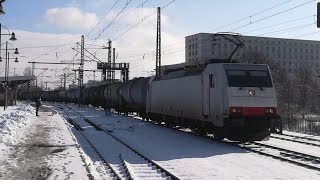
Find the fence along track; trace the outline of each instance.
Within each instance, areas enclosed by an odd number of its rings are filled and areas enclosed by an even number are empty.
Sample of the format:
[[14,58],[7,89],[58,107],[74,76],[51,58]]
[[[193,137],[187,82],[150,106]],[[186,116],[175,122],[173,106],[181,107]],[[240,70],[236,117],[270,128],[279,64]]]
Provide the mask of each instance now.
[[[180,180],[180,179],[161,166],[152,160],[148,158],[136,150],[131,147],[127,144],[115,136],[110,132],[99,127],[100,126],[94,123],[90,120],[80,113],[76,111],[70,107],[67,107],[71,110],[76,113],[80,116],[87,122],[98,130],[104,132],[115,139],[115,140],[119,142],[126,147],[139,156],[150,164],[155,167],[163,173],[165,173],[165,175],[169,177],[173,180]],[[124,169],[128,169],[127,167]],[[126,174],[130,174],[132,173],[128,173]]]

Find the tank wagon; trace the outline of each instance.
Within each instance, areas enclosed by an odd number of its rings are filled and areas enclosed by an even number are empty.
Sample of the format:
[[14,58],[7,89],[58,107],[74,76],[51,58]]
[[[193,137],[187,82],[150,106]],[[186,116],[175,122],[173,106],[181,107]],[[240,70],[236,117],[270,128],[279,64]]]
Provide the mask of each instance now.
[[[206,64],[187,66],[183,69],[174,70],[162,76],[156,77],[138,78],[125,82],[119,82],[111,84],[111,100],[107,101],[107,85],[96,86],[85,90],[87,97],[84,97],[85,104],[90,104],[94,106],[102,106],[108,103],[108,108],[112,108],[121,113],[135,112],[144,119],[160,122],[164,122],[168,126],[177,126],[189,128],[201,134],[212,134],[219,139],[227,138],[231,140],[249,141],[258,140],[262,140],[270,135],[271,123],[277,119],[277,107],[276,94],[268,65],[258,64],[211,63]],[[59,99],[68,102],[75,102],[76,96],[71,96],[75,98],[65,98],[69,91],[62,91],[57,93]],[[21,96],[36,96],[34,95],[21,94]]]

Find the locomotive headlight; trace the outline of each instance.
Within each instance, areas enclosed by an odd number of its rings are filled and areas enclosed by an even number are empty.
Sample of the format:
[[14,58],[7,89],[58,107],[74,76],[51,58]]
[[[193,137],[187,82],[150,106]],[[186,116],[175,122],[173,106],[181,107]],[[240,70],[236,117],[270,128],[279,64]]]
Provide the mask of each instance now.
[[276,109],[274,108],[265,108],[265,113],[268,114],[276,114]]
[[250,96],[251,96],[255,95],[255,91],[253,90],[249,90],[248,92]]
[[274,112],[272,108],[270,108],[269,111],[269,113],[273,114]]

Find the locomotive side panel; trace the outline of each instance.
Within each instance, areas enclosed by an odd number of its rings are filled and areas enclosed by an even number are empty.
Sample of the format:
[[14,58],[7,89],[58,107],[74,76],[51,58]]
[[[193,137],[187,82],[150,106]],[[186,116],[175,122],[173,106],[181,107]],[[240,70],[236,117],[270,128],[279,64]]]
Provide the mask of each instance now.
[[148,99],[148,103],[147,112],[152,113],[169,115],[171,116],[188,118],[193,119],[201,118],[202,106],[202,92],[201,75],[195,75],[193,76],[189,76],[177,78],[168,79],[164,80],[154,80],[149,83],[148,92],[149,96]]

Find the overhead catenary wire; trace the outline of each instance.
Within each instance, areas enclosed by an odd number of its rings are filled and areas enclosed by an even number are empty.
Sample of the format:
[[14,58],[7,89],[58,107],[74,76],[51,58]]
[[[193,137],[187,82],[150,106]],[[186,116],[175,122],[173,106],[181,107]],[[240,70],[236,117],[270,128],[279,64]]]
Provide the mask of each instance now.
[[[137,26],[145,20],[147,19],[156,13],[157,11],[155,10],[154,12],[146,16],[140,21],[134,25],[130,28],[126,30],[126,31],[119,35],[115,38],[110,41],[115,41],[115,40],[123,35],[132,29]],[[173,3],[175,0],[173,0],[171,1],[165,5],[160,9],[162,9]],[[94,53],[94,54],[98,52],[98,51],[102,49],[97,49]]]
[[118,13],[110,22],[105,28],[104,27],[101,33],[99,33],[99,34],[94,40],[92,43],[93,45],[94,43],[107,29],[107,28],[111,26],[111,25],[116,19],[126,8],[132,1],[133,0],[128,0],[130,1],[127,1],[125,5]]
[[[124,15],[115,20],[112,24],[113,25],[119,21],[133,12],[140,7],[144,7],[142,6],[147,3],[147,2],[151,0],[145,0],[145,1],[141,3],[141,4],[137,6],[133,9],[130,11],[129,11]],[[100,38],[105,36],[101,35]],[[90,39],[88,40],[92,40],[94,39]]]
[[117,0],[112,6],[106,13],[103,17],[104,18],[101,18],[99,22],[84,36],[87,36],[101,23],[107,16],[116,5],[117,3],[118,5],[118,1],[119,2],[122,0]]
[[315,17],[317,15],[310,15],[312,16],[307,16],[300,18],[296,19],[283,22],[267,26],[252,30],[241,33],[242,34],[250,33],[253,32],[266,29],[282,25],[298,21],[307,19],[311,17]]
[[[281,6],[290,2],[294,0],[289,0],[284,2],[283,2],[266,9],[241,19],[228,24],[215,29],[216,30],[229,26],[233,24],[255,16],[259,15],[277,7]],[[261,21],[265,19],[270,18],[277,15],[281,14],[294,9],[308,4],[312,2],[313,1],[308,1],[308,2],[301,4],[298,5],[292,8],[287,9],[284,11],[279,12],[271,15],[267,17],[265,17],[261,19],[250,23],[249,25],[253,24],[253,23]],[[128,31],[130,30],[141,23],[143,21],[140,21],[135,25],[130,28],[126,31],[113,39],[113,41],[117,39]],[[306,17],[302,17],[304,18],[294,19],[296,20],[291,20],[291,22],[296,21],[298,20],[308,18]],[[151,14],[146,16],[148,18],[154,14],[156,13],[156,11],[152,13]],[[184,43],[184,41],[180,41],[182,42],[178,42],[177,44]],[[287,21],[283,23],[289,23],[289,21]],[[313,16],[309,16],[307,17],[311,17]],[[246,26],[248,26],[247,24]],[[145,52],[144,54],[146,54]],[[141,54],[140,56],[142,56]]]
[[[156,14],[157,10],[156,10],[152,13],[151,13],[143,18],[143,19],[128,29],[119,35],[112,39],[112,41],[114,41],[119,38],[125,34],[129,31],[137,26],[145,20],[149,18],[153,15]],[[174,2],[176,0],[172,0],[172,1],[168,3],[162,7],[160,8],[163,9],[165,8]]]
[[261,11],[246,17],[240,19],[230,23],[222,26],[208,32],[213,32],[218,30],[229,26],[242,21],[253,17],[254,16],[258,15],[273,9],[277,7],[281,6],[290,2],[294,0],[290,0],[286,1],[271,7],[263,10]]
[[279,33],[279,32],[281,33],[288,32],[290,31],[299,29],[309,27],[314,25],[316,23],[309,23],[301,25],[288,28],[274,31],[269,32],[260,34],[260,36],[265,36],[263,35],[270,34]]
[[266,17],[261,18],[255,21],[253,21],[244,25],[238,27],[231,30],[229,31],[232,32],[234,31],[242,28],[256,23],[270,18],[284,13],[295,9],[306,5],[311,3],[315,1],[316,0],[312,0],[307,2],[306,2],[293,7],[282,11],[268,16]]

